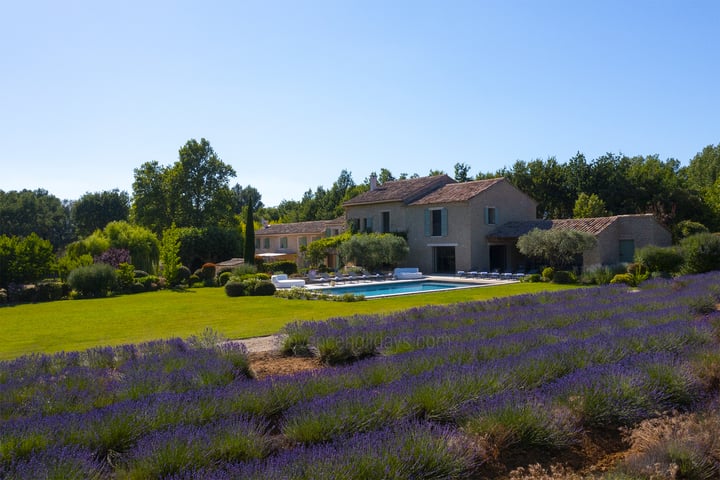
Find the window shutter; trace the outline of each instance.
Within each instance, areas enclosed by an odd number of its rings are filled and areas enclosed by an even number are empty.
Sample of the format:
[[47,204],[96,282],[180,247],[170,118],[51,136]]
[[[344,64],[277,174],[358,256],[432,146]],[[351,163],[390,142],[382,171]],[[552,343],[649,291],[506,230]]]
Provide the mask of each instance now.
[[484,212],[485,223],[486,225],[489,224],[489,207],[485,207]]
[[425,209],[424,212],[424,233],[426,237],[430,237],[431,235],[431,212],[429,209]]
[[441,235],[443,236],[447,236],[448,234],[448,216],[447,209],[442,207],[441,212]]
[[368,217],[367,220],[367,230],[368,232],[372,232],[373,230],[373,217]]

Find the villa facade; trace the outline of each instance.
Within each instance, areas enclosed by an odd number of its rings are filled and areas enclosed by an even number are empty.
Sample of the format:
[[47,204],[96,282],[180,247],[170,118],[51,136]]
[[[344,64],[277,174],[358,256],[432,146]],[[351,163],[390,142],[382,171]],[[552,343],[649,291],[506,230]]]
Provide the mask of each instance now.
[[[516,249],[517,238],[535,228],[546,229],[573,229],[591,233],[598,241],[597,247],[583,255],[583,266],[608,265],[632,261],[636,249],[648,245],[671,246],[671,233],[651,215],[625,215],[586,219],[540,220],[536,218],[537,202],[503,178],[498,178],[458,183],[446,174],[387,182],[380,185],[371,176],[370,189],[344,203],[345,216],[334,220],[270,225],[256,232],[256,253],[261,256],[284,256],[302,262],[298,255],[302,246],[320,238],[341,234],[349,227],[353,232],[395,233],[407,239],[410,252],[403,266],[417,267],[424,273],[454,273],[460,270],[477,271],[521,272],[529,269],[529,263]],[[326,261],[330,269],[339,266],[339,259],[334,255]]]

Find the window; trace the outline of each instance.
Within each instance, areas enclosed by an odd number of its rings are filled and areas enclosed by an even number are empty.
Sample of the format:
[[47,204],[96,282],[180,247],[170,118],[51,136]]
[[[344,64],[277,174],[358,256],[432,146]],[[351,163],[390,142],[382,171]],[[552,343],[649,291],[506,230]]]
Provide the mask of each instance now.
[[260,249],[260,244],[261,246],[260,240],[259,238],[255,238],[255,247],[256,249]]
[[263,241],[263,249],[269,249],[270,247],[270,238],[264,238]]
[[307,241],[307,237],[300,237],[298,241],[299,246],[307,246],[308,242]]
[[363,229],[362,231],[366,233],[371,233],[373,229],[373,221],[372,217],[368,217],[364,218],[362,223]]
[[490,225],[494,225],[497,224],[497,214],[496,207],[486,207],[485,212],[485,216],[486,224]]
[[350,225],[350,229],[352,233],[356,233],[360,232],[360,219],[358,218],[353,218],[349,220]]
[[382,217],[381,233],[389,233],[390,231],[390,213],[389,211],[385,211],[381,213]]
[[288,247],[288,238],[286,237],[281,237],[280,240],[280,248],[283,249],[287,249]]
[[436,209],[425,209],[425,236],[431,236],[435,237],[446,236],[448,235],[448,217],[446,208],[440,208]]

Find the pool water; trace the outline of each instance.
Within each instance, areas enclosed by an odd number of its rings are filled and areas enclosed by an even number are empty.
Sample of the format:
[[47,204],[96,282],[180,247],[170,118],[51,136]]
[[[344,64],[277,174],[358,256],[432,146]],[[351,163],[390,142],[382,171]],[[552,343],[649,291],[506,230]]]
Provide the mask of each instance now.
[[423,293],[459,288],[475,287],[479,285],[470,285],[466,283],[458,283],[430,281],[403,282],[397,282],[391,281],[376,283],[371,283],[325,288],[321,289],[323,293],[329,293],[335,295],[341,295],[349,293],[356,295],[362,295],[368,298],[392,295],[419,293]]

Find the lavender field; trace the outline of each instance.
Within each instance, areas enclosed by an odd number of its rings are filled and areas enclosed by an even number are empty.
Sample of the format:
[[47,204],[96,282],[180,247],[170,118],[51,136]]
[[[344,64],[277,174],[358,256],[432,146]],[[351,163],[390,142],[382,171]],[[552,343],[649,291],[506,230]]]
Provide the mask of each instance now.
[[[673,411],[681,415],[704,415],[715,410],[720,373],[719,324],[720,273],[647,282],[636,290],[613,286],[513,297],[493,301],[418,308],[390,315],[338,318],[323,322],[298,322],[285,327],[287,353],[319,355],[329,366],[321,370],[254,380],[244,347],[179,339],[53,355],[34,355],[0,363],[0,478],[97,479],[421,479],[488,478],[488,466],[515,452],[541,452],[549,460],[567,450],[579,448],[588,435],[644,425]],[[698,442],[681,468],[719,476],[718,460]],[[608,478],[642,478],[643,465],[634,465],[633,476]],[[657,468],[659,454],[650,459]]]

